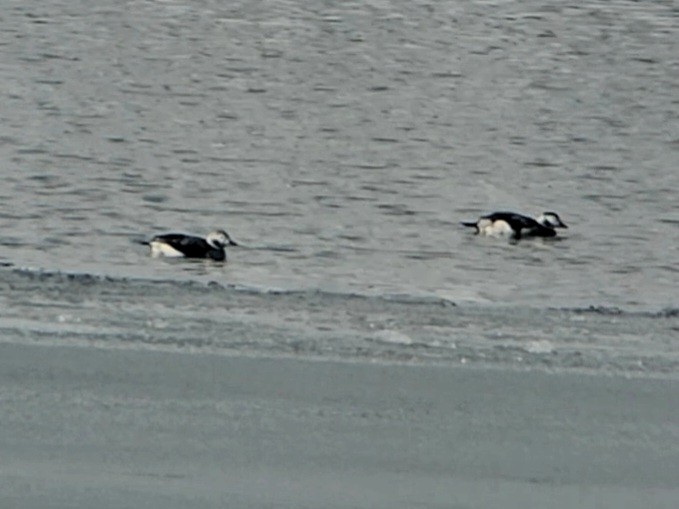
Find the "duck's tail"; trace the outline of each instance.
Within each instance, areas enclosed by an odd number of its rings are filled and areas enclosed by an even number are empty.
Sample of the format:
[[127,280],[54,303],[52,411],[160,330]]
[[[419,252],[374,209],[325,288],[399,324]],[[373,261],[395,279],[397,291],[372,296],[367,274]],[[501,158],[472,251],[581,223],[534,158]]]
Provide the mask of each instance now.
[[460,222],[460,224],[466,227],[476,228],[478,231],[478,226],[476,222]]

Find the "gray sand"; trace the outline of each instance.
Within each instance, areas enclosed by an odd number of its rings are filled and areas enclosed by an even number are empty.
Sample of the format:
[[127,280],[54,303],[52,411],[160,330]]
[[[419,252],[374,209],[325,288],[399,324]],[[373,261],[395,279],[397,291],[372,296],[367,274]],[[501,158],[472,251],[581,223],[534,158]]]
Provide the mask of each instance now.
[[0,508],[179,508],[226,507],[249,508],[508,508],[549,507],[675,508],[679,499],[679,396],[675,380],[474,368],[322,362],[89,348],[0,344],[0,452]]

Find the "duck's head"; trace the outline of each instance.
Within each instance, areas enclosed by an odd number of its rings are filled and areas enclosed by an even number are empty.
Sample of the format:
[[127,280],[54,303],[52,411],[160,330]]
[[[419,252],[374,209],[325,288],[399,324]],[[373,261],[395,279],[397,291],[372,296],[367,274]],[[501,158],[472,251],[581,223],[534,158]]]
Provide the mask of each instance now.
[[235,246],[239,245],[228,235],[227,231],[221,230],[216,230],[209,233],[206,237],[206,242],[212,247],[217,249],[221,249],[228,245]]
[[568,226],[564,223],[556,212],[548,211],[543,213],[535,220],[542,225],[553,228],[568,228]]

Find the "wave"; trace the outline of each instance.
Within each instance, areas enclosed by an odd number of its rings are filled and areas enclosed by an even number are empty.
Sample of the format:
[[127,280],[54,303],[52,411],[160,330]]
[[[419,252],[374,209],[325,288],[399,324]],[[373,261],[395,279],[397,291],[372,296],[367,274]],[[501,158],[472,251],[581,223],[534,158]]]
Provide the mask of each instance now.
[[13,268],[0,271],[4,307],[0,322],[0,341],[21,342],[29,340],[58,345],[91,345],[104,348],[159,349],[234,355],[279,355],[326,359],[352,359],[358,361],[475,364],[540,369],[563,369],[668,375],[679,372],[679,341],[675,340],[679,324],[679,310],[673,308],[654,311],[630,311],[599,305],[569,308],[540,308],[486,304],[459,304],[436,297],[401,295],[369,295],[312,290],[264,289],[210,282],[140,279]]
[[[159,288],[174,287],[177,292],[198,291],[203,294],[213,292],[232,292],[236,294],[285,297],[314,300],[353,300],[440,307],[457,307],[506,310],[514,307],[504,303],[498,304],[487,301],[475,302],[466,300],[461,304],[452,299],[435,295],[415,295],[400,293],[385,294],[333,291],[322,289],[289,289],[222,283],[212,280],[206,282],[193,279],[173,279],[122,277],[85,273],[77,273],[17,267],[5,262],[0,267],[9,269],[2,272],[11,274],[17,278],[56,284],[66,282],[78,285],[109,284],[114,285],[131,285],[137,289],[141,287],[154,287]],[[544,313],[568,313],[576,315],[588,315],[655,318],[662,319],[679,317],[679,308],[669,307],[653,310],[624,309],[620,307],[603,304],[592,304],[588,306],[569,306],[541,308],[521,306],[520,309],[534,311],[539,310]]]
[[549,308],[555,311],[564,312],[569,312],[575,314],[589,314],[605,316],[616,316],[662,318],[674,318],[679,317],[679,308],[668,307],[655,311],[624,310],[617,306],[595,305],[591,305],[587,307],[555,308]]
[[238,284],[226,284],[211,280],[206,282],[190,279],[171,279],[149,278],[123,277],[85,273],[76,273],[56,271],[47,271],[39,269],[13,267],[9,272],[18,278],[35,281],[57,284],[65,282],[82,285],[105,284],[165,287],[170,286],[174,287],[179,291],[222,292],[234,292],[243,294],[297,297],[306,297],[310,299],[322,298],[326,299],[371,300],[405,304],[424,305],[456,306],[456,303],[449,299],[433,295],[385,294],[375,294],[355,292],[342,292],[319,289],[286,289],[270,287],[261,287]]

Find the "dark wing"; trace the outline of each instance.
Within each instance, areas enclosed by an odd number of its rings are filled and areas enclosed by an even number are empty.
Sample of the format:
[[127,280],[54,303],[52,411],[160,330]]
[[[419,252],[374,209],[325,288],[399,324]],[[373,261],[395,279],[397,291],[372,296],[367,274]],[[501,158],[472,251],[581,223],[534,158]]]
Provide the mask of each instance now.
[[183,235],[184,234],[167,234],[157,236],[153,239],[161,241],[169,245],[173,248],[182,253],[187,257],[192,257],[196,258],[205,257],[210,249],[212,249],[205,240],[199,237]]
[[509,224],[511,228],[517,232],[517,237],[552,237],[556,236],[556,231],[551,227],[542,225],[532,218],[521,214],[510,212],[496,212],[485,217],[493,221],[499,220],[503,220]]
[[541,228],[542,226],[533,218],[512,212],[495,212],[483,217],[492,221],[497,221],[501,220],[506,222],[514,230],[518,232],[524,229],[528,229]]

